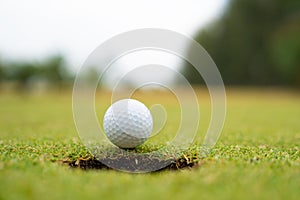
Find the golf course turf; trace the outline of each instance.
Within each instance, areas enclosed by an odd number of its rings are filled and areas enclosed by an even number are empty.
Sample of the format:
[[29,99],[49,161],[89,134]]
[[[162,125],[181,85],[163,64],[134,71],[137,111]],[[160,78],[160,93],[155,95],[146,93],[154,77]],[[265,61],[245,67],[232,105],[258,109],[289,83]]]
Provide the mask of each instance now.
[[[98,161],[94,157],[79,139],[74,123],[72,113],[72,96],[71,91],[56,91],[40,94],[21,94],[14,92],[0,92],[0,199],[153,199],[157,198],[180,199],[298,199],[300,195],[300,95],[299,91],[269,88],[227,88],[227,115],[223,131],[216,145],[206,157],[199,156],[202,141],[206,132],[210,117],[210,105],[208,95],[200,89],[198,93],[201,116],[199,131],[192,146],[171,164],[164,169],[154,173],[138,174],[125,173],[110,169]],[[144,102],[148,106],[155,102],[161,102],[165,107],[168,113],[168,120],[161,134],[149,139],[144,145],[138,147],[136,151],[145,152],[157,149],[165,145],[167,141],[173,138],[178,127],[176,123],[179,114],[177,102],[172,95],[150,94],[151,98],[145,97],[150,102]],[[96,103],[97,116],[100,120],[109,105],[108,100],[103,103]],[[140,94],[136,94],[135,98],[139,99]],[[100,102],[99,97],[95,102]]]

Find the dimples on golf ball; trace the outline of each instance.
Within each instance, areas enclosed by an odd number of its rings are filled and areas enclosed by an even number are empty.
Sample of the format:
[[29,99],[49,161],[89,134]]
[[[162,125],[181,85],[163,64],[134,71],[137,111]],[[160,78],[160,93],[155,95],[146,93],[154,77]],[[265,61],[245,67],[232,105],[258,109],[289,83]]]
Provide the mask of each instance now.
[[111,142],[117,146],[121,148],[134,148],[144,143],[148,138],[152,130],[153,123],[151,114],[147,107],[142,103],[136,100],[132,99],[124,99],[116,102],[109,107],[104,116],[103,125],[106,135]]

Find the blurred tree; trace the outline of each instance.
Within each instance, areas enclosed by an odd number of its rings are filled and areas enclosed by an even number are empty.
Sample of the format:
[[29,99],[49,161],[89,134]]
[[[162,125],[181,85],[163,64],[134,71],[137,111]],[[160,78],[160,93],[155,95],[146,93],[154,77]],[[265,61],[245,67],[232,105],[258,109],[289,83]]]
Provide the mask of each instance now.
[[5,70],[3,65],[1,61],[0,62],[0,83],[4,81],[6,78]]
[[42,62],[40,68],[40,73],[43,79],[47,80],[50,84],[58,86],[61,86],[63,82],[67,80],[69,77],[70,76],[68,71],[65,66],[63,57],[59,55],[55,55],[46,60],[43,64]]
[[282,23],[282,25],[278,26],[270,38],[270,42],[269,46],[271,59],[273,63],[272,63],[276,68],[281,75],[282,79],[286,82],[290,83],[294,83],[300,86],[300,12],[297,16],[291,16],[287,21]]
[[[226,84],[276,85],[292,85],[299,84],[300,74],[299,70],[300,66],[299,54],[300,50],[300,14],[300,0],[279,0],[275,1],[271,0],[231,0],[222,16],[215,22],[199,32],[195,38],[205,48],[215,61],[222,75],[223,79]],[[202,79],[197,76],[195,70],[190,65],[186,65],[183,69],[185,76],[193,83],[202,83]]]
[[37,74],[38,70],[38,69],[34,64],[30,63],[13,63],[15,64],[11,64],[8,68],[10,69],[7,78],[10,80],[17,81],[19,90],[20,89],[27,89],[29,82],[33,75]]
[[4,63],[0,62],[0,81],[8,81],[17,83],[18,88],[23,90],[26,89],[32,89],[41,83],[48,86],[61,87],[64,83],[68,83],[72,80],[72,76],[66,67],[64,61],[63,57],[59,55],[56,55],[51,57],[46,60],[39,63],[37,62],[8,62]]

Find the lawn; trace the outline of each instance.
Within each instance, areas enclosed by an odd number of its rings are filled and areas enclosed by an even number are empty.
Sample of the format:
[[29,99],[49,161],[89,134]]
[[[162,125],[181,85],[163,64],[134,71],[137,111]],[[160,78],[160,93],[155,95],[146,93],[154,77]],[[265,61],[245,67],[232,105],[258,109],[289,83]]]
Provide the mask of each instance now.
[[[153,199],[157,198],[182,199],[299,199],[300,192],[300,93],[296,91],[270,88],[228,88],[227,93],[227,116],[223,132],[217,144],[207,157],[199,159],[199,165],[195,167],[177,170],[166,170],[154,173],[142,174],[132,174],[111,170],[84,170],[70,168],[64,161],[75,161],[80,158],[88,158],[92,156],[85,148],[78,137],[73,120],[72,111],[72,95],[70,91],[57,92],[35,95],[17,94],[13,92],[0,92],[0,199],[127,199]],[[163,135],[155,137],[146,143],[145,147],[164,145],[161,141],[173,135],[176,128],[175,122],[178,112],[173,95],[150,94],[152,98],[145,98],[151,101],[161,101],[167,104],[168,118],[167,127],[162,131]],[[209,108],[208,95],[199,90],[198,96],[202,103],[200,105],[202,123],[194,145],[188,154],[194,154],[199,147],[209,121]],[[103,103],[96,105],[99,120],[103,116],[103,112],[109,104]]]

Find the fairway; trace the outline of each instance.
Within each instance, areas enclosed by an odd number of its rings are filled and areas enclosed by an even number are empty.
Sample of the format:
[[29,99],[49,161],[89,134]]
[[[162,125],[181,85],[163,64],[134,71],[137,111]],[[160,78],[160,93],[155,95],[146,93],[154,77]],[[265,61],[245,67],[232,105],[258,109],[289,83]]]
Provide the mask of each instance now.
[[[298,199],[300,195],[300,97],[299,91],[268,88],[227,88],[227,115],[224,128],[217,144],[207,157],[199,159],[199,165],[195,167],[176,170],[166,170],[154,173],[142,174],[129,174],[112,170],[84,170],[71,168],[62,161],[75,161],[80,158],[88,158],[92,156],[85,148],[79,138],[73,121],[72,110],[72,95],[71,91],[50,92],[46,94],[29,95],[10,92],[0,92],[0,199],[139,199],[153,199],[157,198],[182,199]],[[175,97],[169,94],[164,95],[155,93],[147,97],[137,94],[135,98],[145,98],[145,104],[149,105],[159,97],[159,101],[168,103],[168,120],[162,136],[153,137],[145,143],[142,149],[156,148],[165,144],[166,140],[172,139],[177,126],[176,121],[179,113]],[[198,96],[200,103],[201,119],[199,133],[195,139],[195,143],[187,154],[195,154],[202,141],[210,119],[210,105],[207,93],[199,89]],[[102,119],[104,112],[110,104],[100,103],[96,105],[98,118]]]

